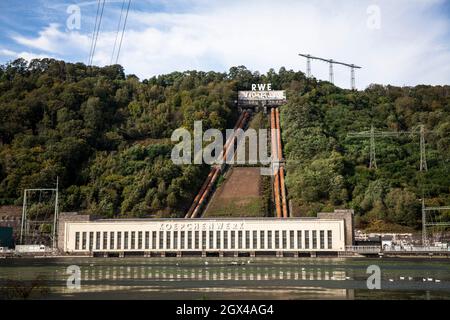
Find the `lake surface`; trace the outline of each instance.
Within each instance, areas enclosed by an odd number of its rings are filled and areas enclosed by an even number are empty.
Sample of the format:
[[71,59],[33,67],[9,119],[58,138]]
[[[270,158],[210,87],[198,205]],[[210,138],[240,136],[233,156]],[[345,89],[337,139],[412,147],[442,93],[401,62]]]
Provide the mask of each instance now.
[[[290,299],[450,299],[450,259],[385,259],[299,258],[150,258],[47,258],[43,259],[0,259],[0,299],[198,299]],[[378,265],[381,270],[381,290],[368,290],[366,281],[369,276],[366,272],[369,265]],[[80,289],[66,287],[69,274],[66,268],[76,264],[81,272]]]

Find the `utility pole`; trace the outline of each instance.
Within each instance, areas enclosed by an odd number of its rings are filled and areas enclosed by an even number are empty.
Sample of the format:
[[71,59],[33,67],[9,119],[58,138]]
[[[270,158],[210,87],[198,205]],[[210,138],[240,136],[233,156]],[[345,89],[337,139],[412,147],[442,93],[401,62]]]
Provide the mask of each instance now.
[[420,128],[420,171],[428,171],[427,161],[426,156],[426,148],[425,133],[425,129],[424,125],[421,125]]
[[351,68],[351,86],[352,90],[355,90],[356,88],[355,71],[355,67],[352,63]]
[[308,55],[307,60],[307,78],[311,78],[311,60],[310,55]]
[[373,125],[371,126],[370,141],[370,163],[369,168],[372,169],[377,169],[376,155],[375,142],[375,130]]
[[334,77],[333,64],[333,60],[330,60],[329,63],[329,82],[333,84],[334,84]]
[[57,246],[57,236],[58,216],[59,211],[58,213],[59,189],[59,177],[57,177],[56,186],[55,204],[54,213],[53,236],[52,234],[53,239],[52,244],[54,250]]
[[422,197],[422,246],[426,246],[427,235],[426,232],[426,219],[425,202],[424,197]]

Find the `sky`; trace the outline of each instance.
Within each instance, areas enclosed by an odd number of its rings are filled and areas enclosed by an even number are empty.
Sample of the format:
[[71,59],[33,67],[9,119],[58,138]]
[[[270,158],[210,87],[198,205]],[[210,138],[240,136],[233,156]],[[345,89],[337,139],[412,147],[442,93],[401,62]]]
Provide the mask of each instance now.
[[[229,0],[132,0],[118,63],[123,65],[127,74],[134,74],[143,79],[175,71],[198,70],[227,72],[230,67],[243,65],[253,71],[266,72],[271,68],[278,70],[283,66],[289,69],[306,72],[306,60],[297,55],[303,53],[361,66],[356,73],[356,86],[361,90],[373,83],[411,86],[421,84],[441,85],[450,83],[450,0]],[[49,57],[72,62],[88,62],[97,9],[97,1],[30,0],[26,1],[0,0],[0,65],[21,57],[28,59]],[[103,66],[116,61],[112,56],[123,0],[107,0],[92,64]],[[335,65],[335,83],[344,88],[350,88],[350,68]],[[312,75],[321,80],[328,80],[328,65],[324,62],[312,61]]]

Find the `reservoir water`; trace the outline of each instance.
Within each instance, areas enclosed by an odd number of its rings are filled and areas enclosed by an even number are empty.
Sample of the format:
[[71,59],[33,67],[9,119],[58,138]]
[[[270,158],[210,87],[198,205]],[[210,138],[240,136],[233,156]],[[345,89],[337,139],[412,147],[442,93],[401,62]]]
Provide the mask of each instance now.
[[[0,299],[207,299],[349,299],[450,299],[450,259],[365,259],[323,258],[317,259],[281,258],[84,258],[55,258],[25,259],[0,259]],[[381,273],[381,290],[367,290],[367,268],[372,265],[380,266]],[[81,273],[79,288],[66,285],[70,276],[67,272],[67,267],[77,265]]]

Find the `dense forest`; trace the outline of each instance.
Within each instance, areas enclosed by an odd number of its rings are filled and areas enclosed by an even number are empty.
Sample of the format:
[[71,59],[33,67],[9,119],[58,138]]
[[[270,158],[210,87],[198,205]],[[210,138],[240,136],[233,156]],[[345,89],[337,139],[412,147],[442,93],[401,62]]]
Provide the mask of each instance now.
[[[280,109],[287,166],[287,187],[296,215],[312,215],[318,211],[349,207],[355,209],[358,225],[370,229],[417,228],[420,221],[420,200],[424,194],[429,205],[450,204],[450,87],[421,86],[410,88],[373,85],[363,91],[343,90],[328,83],[306,78],[303,73],[282,69],[264,74],[252,72],[243,67],[233,67],[226,73],[189,71],[172,73],[142,80],[133,75],[125,75],[123,68],[117,65],[100,68],[49,59],[27,61],[19,59],[0,67],[0,204],[21,204],[23,188],[54,186],[59,176],[61,191],[61,210],[87,212],[108,217],[152,216],[179,217],[186,211],[208,172],[209,167],[194,165],[177,166],[170,159],[172,144],[170,138],[174,129],[182,127],[192,130],[194,121],[202,119],[204,128],[232,129],[238,116],[236,106],[237,90],[250,88],[252,83],[272,83],[273,88],[287,90],[288,104]],[[376,140],[378,169],[368,169],[369,139],[348,139],[349,131],[368,131],[372,125],[381,131],[416,131],[422,123],[427,129],[428,172],[420,172],[419,139],[417,135],[383,138]]]

